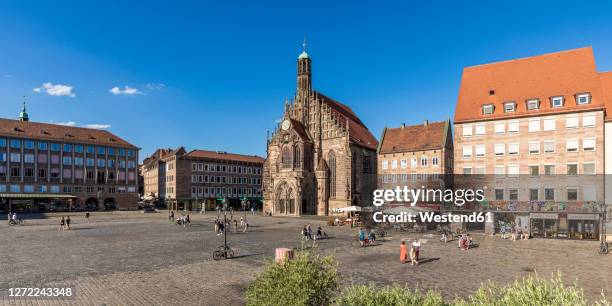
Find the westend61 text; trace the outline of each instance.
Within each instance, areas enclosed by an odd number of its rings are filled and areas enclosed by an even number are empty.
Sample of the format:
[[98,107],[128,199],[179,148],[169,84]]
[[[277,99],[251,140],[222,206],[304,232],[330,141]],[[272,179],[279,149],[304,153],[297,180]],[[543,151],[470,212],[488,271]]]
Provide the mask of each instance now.
[[398,214],[384,214],[381,212],[377,212],[373,214],[373,220],[378,223],[389,222],[394,223],[415,222],[419,220],[422,222],[449,223],[450,222],[454,223],[461,222],[479,223],[486,222],[493,222],[492,216],[490,212],[474,212],[470,214],[458,215],[452,213],[438,214],[434,212],[420,212],[416,214],[414,213],[403,212]]

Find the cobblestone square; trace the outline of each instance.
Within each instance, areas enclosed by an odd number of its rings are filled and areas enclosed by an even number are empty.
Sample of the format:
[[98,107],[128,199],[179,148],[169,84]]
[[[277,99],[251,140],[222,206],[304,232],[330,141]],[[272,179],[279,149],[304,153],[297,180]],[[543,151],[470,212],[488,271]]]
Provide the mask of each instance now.
[[[50,218],[27,220],[25,225],[9,227],[4,221],[0,227],[0,301],[5,305],[102,305],[173,305],[243,305],[244,290],[274,253],[275,247],[298,247],[301,227],[310,223],[315,229],[317,224],[325,225],[323,219],[267,217],[247,215],[251,227],[249,232],[228,235],[229,242],[237,250],[236,259],[214,262],[211,257],[212,250],[223,243],[223,237],[213,234],[213,224],[216,214],[192,215],[192,226],[185,228],[170,223],[165,213],[114,212],[94,214],[88,223],[81,214],[72,214],[72,230],[58,232],[59,214]],[[351,246],[357,229],[322,226],[331,238],[316,242],[323,252],[333,252],[339,261],[343,284],[369,283],[388,284],[396,282],[412,287],[440,290],[447,298],[468,295],[489,279],[504,284],[534,272],[547,277],[559,270],[568,284],[576,281],[590,299],[597,299],[603,288],[609,296],[612,291],[612,256],[597,255],[597,242],[534,239],[515,242],[473,234],[480,247],[466,251],[458,250],[455,242],[441,243],[436,235],[426,234],[417,235],[423,240],[422,256],[425,262],[417,267],[399,263],[399,240],[417,236],[390,232],[391,237],[377,246],[364,248]],[[8,287],[63,287],[72,286],[77,290],[73,299],[54,300],[39,298],[8,298]]]

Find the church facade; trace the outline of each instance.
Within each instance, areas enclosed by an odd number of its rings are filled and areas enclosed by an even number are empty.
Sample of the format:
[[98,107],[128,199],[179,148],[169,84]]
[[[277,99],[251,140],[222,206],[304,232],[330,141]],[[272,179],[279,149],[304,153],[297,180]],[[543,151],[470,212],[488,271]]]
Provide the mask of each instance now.
[[298,56],[297,67],[297,89],[292,101],[285,101],[284,114],[282,120],[267,141],[267,157],[264,164],[263,183],[264,212],[279,216],[328,215],[336,209],[351,206],[362,206],[371,205],[372,192],[376,186],[376,158],[377,140],[363,123],[349,107],[317,91],[312,88],[312,65],[310,56],[304,51]]

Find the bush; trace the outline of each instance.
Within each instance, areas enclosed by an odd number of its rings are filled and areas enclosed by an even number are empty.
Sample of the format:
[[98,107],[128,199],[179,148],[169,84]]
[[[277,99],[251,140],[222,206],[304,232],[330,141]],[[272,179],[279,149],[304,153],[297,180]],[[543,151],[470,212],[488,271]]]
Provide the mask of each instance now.
[[434,306],[445,305],[442,297],[438,292],[432,291],[428,291],[424,294],[418,290],[413,290],[397,285],[380,288],[370,285],[350,286],[335,302],[335,304],[345,306],[368,306],[389,305],[406,306],[413,305]]
[[[582,289],[572,286],[565,286],[559,274],[549,280],[539,278],[537,275],[527,277],[505,286],[500,286],[491,282],[484,284],[472,295],[466,300],[455,300],[454,305],[501,305],[588,305]],[[602,293],[602,300],[596,304],[609,305]]]
[[267,265],[264,270],[247,289],[246,296],[247,305],[328,305],[338,287],[337,263],[332,256],[323,256],[311,251],[297,252],[295,258],[279,264],[273,262]]

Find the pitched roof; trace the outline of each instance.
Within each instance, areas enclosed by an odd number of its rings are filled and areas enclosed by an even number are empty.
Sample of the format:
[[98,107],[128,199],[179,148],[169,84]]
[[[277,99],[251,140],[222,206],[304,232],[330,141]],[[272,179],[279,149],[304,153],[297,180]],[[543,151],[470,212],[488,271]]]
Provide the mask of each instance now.
[[[593,52],[591,47],[575,49],[525,58],[469,67],[464,68],[455,113],[455,122],[462,122],[526,116],[591,109],[601,109],[603,105]],[[586,105],[576,105],[574,95],[581,93],[590,93],[592,98],[591,104]],[[561,108],[552,108],[548,99],[555,96],[565,96],[565,106]],[[529,99],[540,99],[540,109],[527,111],[525,102]],[[517,107],[515,112],[503,113],[503,102],[516,101]],[[496,107],[492,115],[482,115],[482,108],[483,104],[492,104]]]
[[193,150],[184,156],[195,158],[220,159],[219,160],[236,161],[258,163],[262,163],[263,165],[264,159],[258,156],[252,155],[246,155],[230,153],[218,151],[200,150]]
[[345,118],[348,119],[349,131],[349,136],[352,143],[367,148],[375,150],[378,144],[377,140],[363,123],[352,110],[351,108],[319,92],[317,92],[318,97],[335,111],[340,114]]
[[301,138],[305,140],[309,140],[306,130],[304,126],[300,121],[293,119],[289,119],[291,123],[291,126]]
[[608,121],[612,120],[612,71],[600,73],[600,80],[601,88],[605,101],[604,103],[606,107],[606,115],[605,120]]
[[136,149],[138,148],[112,133],[105,130],[94,129],[61,125],[28,121],[22,121],[10,119],[0,118],[0,136],[36,139],[43,139],[51,141],[61,141],[65,142],[76,143],[100,145],[104,145]]
[[414,125],[395,128],[386,128],[381,140],[381,144],[379,152],[383,154],[404,152],[421,151],[425,150],[442,149],[446,143],[445,139],[446,131],[448,128],[446,120],[441,122],[432,122],[425,124]]

